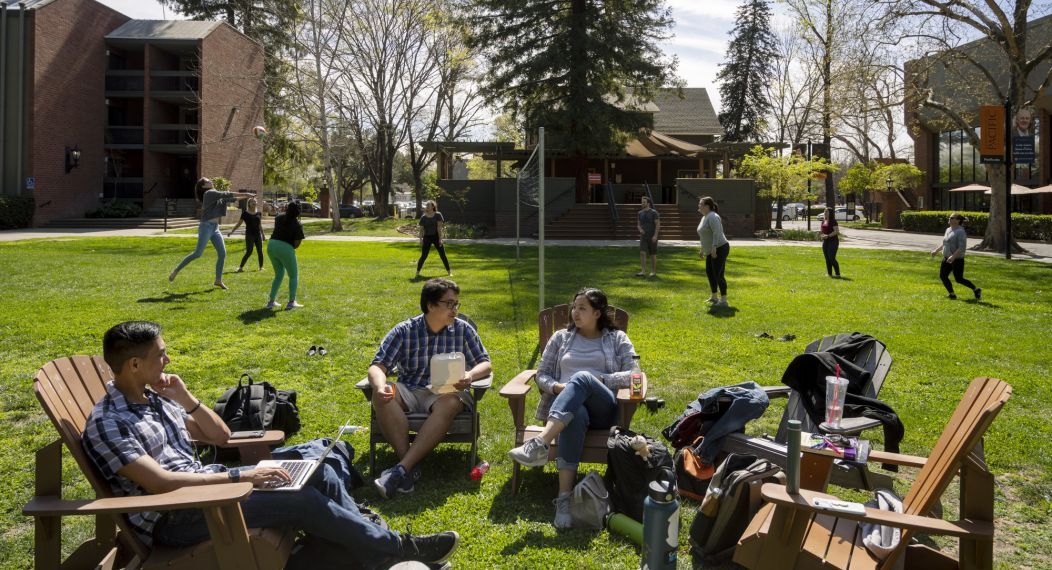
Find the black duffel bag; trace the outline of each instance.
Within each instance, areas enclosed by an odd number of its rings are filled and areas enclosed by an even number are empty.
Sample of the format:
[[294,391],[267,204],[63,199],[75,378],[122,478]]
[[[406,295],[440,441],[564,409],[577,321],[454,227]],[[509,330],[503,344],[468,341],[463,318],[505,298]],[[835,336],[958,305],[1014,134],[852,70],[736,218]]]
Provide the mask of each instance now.
[[[622,513],[642,523],[643,505],[649,484],[656,480],[668,481],[674,486],[676,481],[672,457],[664,444],[650,437],[619,426],[615,426],[611,428],[608,440],[608,467],[605,482],[610,494],[613,511]],[[651,453],[646,460],[631,447],[631,440],[638,435],[645,439]]]
[[274,429],[283,431],[287,438],[300,430],[301,423],[297,406],[297,395],[295,391],[278,390],[267,382],[255,382],[249,374],[245,373],[240,376],[237,386],[226,391],[216,402],[214,410],[233,432]]

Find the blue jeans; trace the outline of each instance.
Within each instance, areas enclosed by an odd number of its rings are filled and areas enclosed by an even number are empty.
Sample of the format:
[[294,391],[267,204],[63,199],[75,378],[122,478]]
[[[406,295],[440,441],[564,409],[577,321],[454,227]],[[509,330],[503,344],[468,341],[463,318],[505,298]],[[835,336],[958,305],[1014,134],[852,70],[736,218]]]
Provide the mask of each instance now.
[[199,225],[198,232],[198,240],[195,250],[186,256],[180,263],[174,271],[179,272],[192,261],[200,257],[204,252],[206,245],[210,240],[217,253],[217,260],[215,270],[215,278],[217,282],[222,280],[222,274],[224,266],[226,254],[225,244],[217,222],[206,220],[202,220]]
[[607,429],[616,422],[617,404],[615,393],[601,381],[589,372],[578,372],[572,376],[563,389],[554,400],[549,415],[549,420],[558,420],[567,426],[558,435],[558,447],[557,468],[562,469],[577,469],[583,454],[585,436],[588,429]]
[[[322,465],[301,492],[254,492],[241,503],[244,519],[250,528],[286,527],[300,530],[321,541],[316,541],[328,560],[322,567],[329,568],[342,568],[353,560],[365,567],[373,567],[400,555],[400,541],[398,533],[383,528],[363,518],[351,495],[346,491],[344,479],[330,465]],[[199,543],[209,538],[207,525],[200,508],[169,512],[154,529],[154,538],[158,543],[175,546],[187,546]]]

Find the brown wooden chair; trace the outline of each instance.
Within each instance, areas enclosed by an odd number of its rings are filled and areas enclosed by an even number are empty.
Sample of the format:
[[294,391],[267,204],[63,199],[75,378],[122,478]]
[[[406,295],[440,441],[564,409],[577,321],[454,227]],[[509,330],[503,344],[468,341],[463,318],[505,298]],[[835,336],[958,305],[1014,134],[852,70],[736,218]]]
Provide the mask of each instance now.
[[[250,483],[235,483],[185,488],[162,494],[115,498],[109,485],[88,458],[80,443],[87,418],[97,401],[105,395],[105,384],[112,379],[112,373],[101,357],[75,356],[50,361],[37,372],[34,383],[35,394],[60,435],[59,439],[36,451],[35,497],[23,508],[23,514],[35,517],[35,565],[36,569],[79,568],[159,568],[203,570],[209,569],[281,569],[288,558],[296,535],[293,531],[281,529],[247,529],[239,503],[253,491]],[[143,543],[127,524],[123,514],[142,511],[165,511],[201,507],[207,520],[212,539],[188,548],[150,547]],[[62,500],[62,448],[63,442],[96,493],[96,500]],[[73,515],[95,516],[95,537],[83,543],[64,562],[61,558],[61,518]]]
[[[490,375],[472,382],[470,386],[475,403],[474,411],[466,409],[457,414],[440,443],[453,443],[470,444],[468,470],[476,465],[478,454],[478,439],[480,435],[480,421],[478,405],[488,389],[492,386],[493,377]],[[367,376],[354,385],[360,390],[370,406],[370,419],[368,469],[370,476],[377,475],[375,468],[375,451],[378,444],[391,444],[384,435],[376,418],[375,410],[371,404],[373,390]],[[409,433],[410,443],[429,416],[425,413],[408,413]],[[477,331],[477,326],[471,318],[461,313],[457,318],[462,319]],[[398,369],[389,371],[388,379],[397,382]]]
[[[796,495],[789,494],[783,485],[765,484],[761,495],[768,504],[761,508],[739,540],[733,561],[751,569],[800,569],[821,568],[862,569],[890,568],[903,556],[906,568],[933,570],[945,568],[988,569],[993,567],[994,501],[994,480],[985,463],[982,443],[984,434],[1011,395],[1011,387],[1003,381],[991,378],[976,378],[969,386],[928,458],[873,451],[869,460],[921,468],[904,501],[902,514],[866,508],[864,516],[825,511],[812,505],[813,498],[831,496],[804,488]],[[874,558],[863,545],[859,522],[870,522],[903,528],[900,546],[883,563]],[[960,473],[960,521],[949,521],[928,516],[934,510],[953,477]],[[959,560],[921,544],[909,544],[911,535],[917,531],[932,534],[953,536],[959,538]],[[813,479],[819,487],[824,481],[819,477]]]
[[[536,370],[525,370],[506,383],[500,390],[500,395],[506,399],[512,414],[515,431],[515,446],[521,446],[526,440],[539,436],[542,426],[526,425],[526,396],[532,388],[530,382],[536,378]],[[539,349],[542,353],[552,335],[558,330],[566,327],[570,321],[570,305],[563,304],[547,308],[538,314],[539,340]],[[608,429],[589,430],[586,435],[582,461],[588,463],[598,463],[605,464],[607,460],[607,442],[609,435]],[[631,399],[630,389],[620,389],[616,396],[618,404],[618,425],[629,428],[635,412],[642,399]],[[623,331],[627,332],[630,315],[624,310],[611,306],[612,320]],[[511,484],[512,494],[517,494],[522,465],[514,462]],[[556,460],[558,448],[556,441],[550,446],[549,461]],[[642,392],[644,397],[647,389],[645,381]]]

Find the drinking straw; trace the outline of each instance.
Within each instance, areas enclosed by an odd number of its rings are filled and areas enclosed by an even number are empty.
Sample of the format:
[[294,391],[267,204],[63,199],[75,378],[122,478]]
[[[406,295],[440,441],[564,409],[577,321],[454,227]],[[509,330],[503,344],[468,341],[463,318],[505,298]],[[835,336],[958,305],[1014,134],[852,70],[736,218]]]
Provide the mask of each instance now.
[[[834,386],[834,391],[833,395],[834,403],[834,407],[839,403],[840,367],[838,363],[836,365],[836,382]],[[840,422],[834,422],[838,425]],[[836,418],[830,418],[835,419]]]

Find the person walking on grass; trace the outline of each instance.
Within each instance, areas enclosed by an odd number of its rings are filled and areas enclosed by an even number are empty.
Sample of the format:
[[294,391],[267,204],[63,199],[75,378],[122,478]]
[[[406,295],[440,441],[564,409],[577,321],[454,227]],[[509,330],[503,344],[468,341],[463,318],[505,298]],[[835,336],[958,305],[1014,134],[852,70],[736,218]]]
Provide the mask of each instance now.
[[648,253],[651,259],[651,265],[650,278],[656,277],[656,256],[658,237],[660,230],[660,216],[657,210],[653,208],[649,197],[645,196],[641,200],[641,208],[638,214],[637,228],[640,233],[640,257],[641,269],[637,276],[642,277],[646,275],[647,259]]
[[168,276],[169,282],[173,282],[180,271],[188,264],[202,255],[208,242],[211,242],[217,253],[217,257],[214,286],[224,289],[228,287],[223,283],[222,276],[226,254],[225,244],[219,226],[222,218],[226,212],[227,205],[240,199],[253,198],[254,194],[247,192],[224,192],[216,190],[212,181],[207,178],[202,178],[195,184],[195,197],[202,207],[201,219],[199,223],[197,244],[195,250],[186,256]]
[[541,396],[536,416],[546,424],[538,436],[509,451],[511,459],[526,467],[542,467],[547,463],[551,443],[558,440],[559,493],[554,502],[556,509],[554,524],[555,528],[569,528],[573,525],[570,510],[571,494],[583,454],[586,433],[590,429],[607,429],[617,422],[616,390],[629,387],[633,358],[636,354],[629,337],[613,323],[606,295],[600,289],[586,288],[580,290],[573,299],[571,311],[572,323],[552,336],[544,350],[536,377]]
[[289,202],[285,212],[276,216],[274,229],[267,247],[267,253],[275,272],[266,309],[273,309],[279,306],[276,300],[277,293],[287,271],[289,279],[289,300],[284,309],[290,310],[304,306],[296,302],[298,283],[298,264],[296,251],[305,237],[300,219],[300,208],[298,202]]
[[444,226],[444,217],[437,209],[436,201],[430,200],[425,203],[425,212],[418,221],[421,228],[421,255],[417,263],[416,277],[420,277],[420,272],[429,254],[431,246],[434,245],[449,276],[452,276],[449,263],[444,248],[443,238]]
[[240,219],[230,231],[227,237],[232,237],[234,232],[244,223],[245,225],[245,236],[246,250],[237,272],[242,272],[247,261],[250,257],[254,249],[256,250],[260,272],[263,268],[263,251],[262,244],[265,239],[262,229],[261,220],[261,213],[257,211],[255,198],[250,198],[247,202],[245,210],[242,210]]
[[949,278],[951,271],[956,282],[967,287],[973,291],[976,300],[982,300],[982,289],[977,287],[970,281],[964,277],[964,259],[967,246],[967,236],[963,225],[967,220],[962,214],[954,212],[948,219],[948,227],[944,235],[943,244],[930,252],[932,256],[942,251],[943,255],[943,260],[940,267],[940,278],[948,293],[948,298],[952,300],[957,298]]
[[834,208],[826,207],[824,214],[824,218],[820,227],[820,235],[822,242],[822,247],[828,276],[833,278],[835,273],[835,278],[839,279],[841,277],[839,264],[836,258],[839,245],[839,237],[840,233],[838,223],[835,218]]
[[697,229],[701,245],[700,255],[705,261],[705,269],[710,287],[711,295],[707,302],[717,307],[724,307],[728,306],[727,297],[727,283],[725,277],[725,269],[730,247],[724,232],[721,218],[718,214],[718,206],[712,197],[704,197],[699,200],[698,210],[702,217]]

